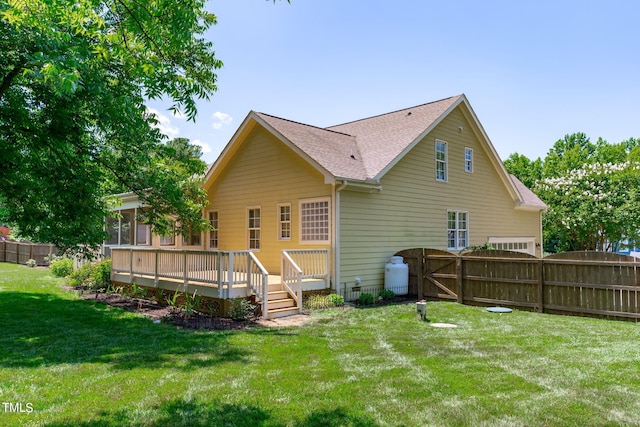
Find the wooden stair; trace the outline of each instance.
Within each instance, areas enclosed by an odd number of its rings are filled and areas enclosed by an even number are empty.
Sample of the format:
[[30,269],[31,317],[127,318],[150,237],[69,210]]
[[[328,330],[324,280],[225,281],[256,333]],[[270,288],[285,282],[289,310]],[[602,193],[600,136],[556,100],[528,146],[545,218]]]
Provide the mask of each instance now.
[[295,301],[291,296],[288,291],[284,290],[283,286],[280,281],[274,281],[272,284],[271,279],[269,284],[267,317],[270,319],[284,317],[292,315],[299,314],[300,310]]

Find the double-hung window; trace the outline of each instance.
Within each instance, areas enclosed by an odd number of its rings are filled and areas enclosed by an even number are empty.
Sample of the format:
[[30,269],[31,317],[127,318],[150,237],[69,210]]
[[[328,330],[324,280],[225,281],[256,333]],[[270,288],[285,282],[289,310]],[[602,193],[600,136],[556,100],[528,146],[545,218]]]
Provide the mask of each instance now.
[[473,171],[473,149],[469,148],[465,148],[465,172],[472,173]]
[[448,179],[448,162],[447,143],[443,141],[437,140],[435,142],[435,150],[436,172],[436,181],[446,182]]
[[278,240],[291,240],[291,204],[278,204]]
[[219,215],[218,211],[209,211],[209,221],[211,228],[209,232],[209,249],[218,249],[219,231],[218,233],[219,227]]
[[447,248],[453,250],[459,250],[467,248],[469,245],[469,235],[468,212],[460,211],[448,211],[447,228]]
[[247,214],[248,224],[248,248],[250,249],[259,250],[261,247],[261,209],[258,207],[254,208],[248,208]]

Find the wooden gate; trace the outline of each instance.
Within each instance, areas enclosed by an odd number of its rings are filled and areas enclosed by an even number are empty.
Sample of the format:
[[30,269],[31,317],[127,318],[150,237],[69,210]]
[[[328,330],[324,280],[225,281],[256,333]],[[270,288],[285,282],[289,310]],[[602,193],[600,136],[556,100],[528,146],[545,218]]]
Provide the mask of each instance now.
[[458,300],[458,295],[459,257],[455,254],[448,252],[435,249],[425,248],[415,248],[401,251],[395,254],[404,258],[404,262],[409,265],[409,293],[417,294],[419,299],[428,298],[434,298],[452,300]]

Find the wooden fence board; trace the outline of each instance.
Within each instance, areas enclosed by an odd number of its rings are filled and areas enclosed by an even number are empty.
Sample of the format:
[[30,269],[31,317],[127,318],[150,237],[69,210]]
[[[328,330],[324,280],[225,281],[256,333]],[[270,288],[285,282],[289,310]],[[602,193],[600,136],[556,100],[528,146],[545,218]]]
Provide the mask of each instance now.
[[43,266],[48,264],[46,258],[53,254],[58,254],[57,248],[50,244],[42,244],[5,241],[0,243],[0,262],[26,264],[28,260],[33,259],[35,260],[37,265]]
[[558,254],[541,259],[529,255],[506,251],[495,251],[485,250],[458,255],[438,250],[421,248],[401,252],[419,259],[420,252],[423,257],[421,262],[410,263],[410,280],[424,284],[424,296],[435,299],[457,300],[462,303],[481,304],[497,304],[563,314],[640,319],[640,264],[632,257],[616,254],[596,252],[577,252]]

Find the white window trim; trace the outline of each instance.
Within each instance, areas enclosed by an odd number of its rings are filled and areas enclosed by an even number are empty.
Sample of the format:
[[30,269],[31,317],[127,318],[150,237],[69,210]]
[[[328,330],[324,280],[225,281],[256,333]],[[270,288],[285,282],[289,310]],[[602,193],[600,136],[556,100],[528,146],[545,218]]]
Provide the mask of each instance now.
[[[448,211],[447,209],[446,226],[447,233],[446,237],[447,241],[446,244],[448,250],[463,250],[469,246],[470,236],[470,226],[469,211],[461,210],[449,209]],[[462,213],[466,214],[466,241],[464,246],[458,246],[459,242],[458,233],[462,230],[458,228],[459,222],[458,216]],[[456,213],[455,224],[455,229],[453,229],[455,232],[455,246],[453,247],[449,246],[449,233],[450,229],[448,224],[449,220],[449,213]]]
[[[258,252],[262,249],[262,223],[263,219],[262,210],[260,205],[256,205],[252,206],[246,206],[246,220],[245,224],[246,228],[246,246],[248,250]],[[251,210],[259,210],[260,214],[260,226],[251,228],[249,226],[249,216]],[[259,234],[258,243],[259,248],[251,248],[251,235],[250,230],[258,230]]]
[[[220,237],[219,232],[220,226],[219,228],[220,218],[219,210],[215,209],[207,212],[207,219],[211,225],[211,214],[213,213],[217,214],[217,226],[215,230],[213,229],[209,230],[207,234],[207,248],[218,250],[220,241],[219,240]],[[217,244],[215,247],[211,246],[211,238],[213,233],[216,233],[216,238]]]
[[[448,142],[437,139],[436,138],[434,146],[435,152],[434,158],[435,164],[435,174],[437,182],[448,182]],[[438,144],[444,144],[444,160],[438,160]],[[438,164],[440,163],[444,164],[444,179],[438,178]]]
[[[464,168],[465,172],[469,173],[473,173],[474,171],[474,152],[473,148],[465,147],[464,156]],[[467,152],[471,153],[470,154],[470,158],[468,161],[467,156]]]
[[535,237],[497,237],[489,237],[488,242],[489,245],[502,244],[527,244],[527,249],[503,249],[518,252],[527,253],[535,256]]
[[[332,213],[331,206],[331,197],[318,197],[320,198],[299,199],[299,228],[299,243],[302,245],[313,245],[330,244],[331,242]],[[302,204],[315,203],[318,202],[327,202],[327,213],[328,217],[327,230],[327,240],[303,240],[303,225],[304,220],[303,213],[303,209]]]
[[[290,241],[292,238],[292,207],[291,203],[279,203],[277,206],[277,221],[278,227],[277,234],[277,239],[281,241]],[[282,215],[281,208],[284,207],[289,207],[289,221],[283,221],[281,215]],[[286,223],[290,224],[289,225],[289,237],[282,237],[282,225]]]

